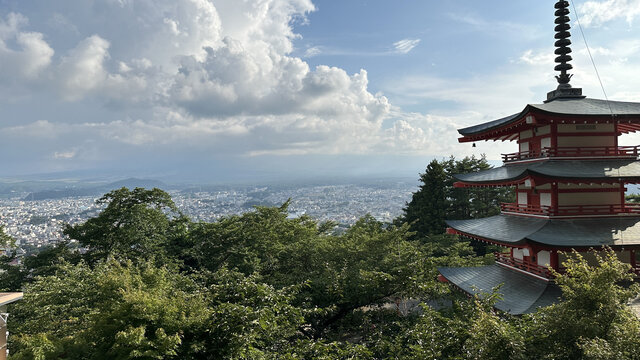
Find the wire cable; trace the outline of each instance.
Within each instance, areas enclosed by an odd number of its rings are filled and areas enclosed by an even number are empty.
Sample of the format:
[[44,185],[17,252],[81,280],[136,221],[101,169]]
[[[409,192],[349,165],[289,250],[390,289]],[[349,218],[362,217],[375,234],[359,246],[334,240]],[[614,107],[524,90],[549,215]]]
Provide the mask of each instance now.
[[610,102],[605,89],[595,62],[591,51],[586,38],[583,28],[581,24],[580,17],[575,4],[575,0],[569,0],[571,3],[575,13],[577,22],[584,42],[589,56],[595,71],[597,78],[599,82],[605,98],[605,100],[609,108],[612,118],[616,117],[615,116]]

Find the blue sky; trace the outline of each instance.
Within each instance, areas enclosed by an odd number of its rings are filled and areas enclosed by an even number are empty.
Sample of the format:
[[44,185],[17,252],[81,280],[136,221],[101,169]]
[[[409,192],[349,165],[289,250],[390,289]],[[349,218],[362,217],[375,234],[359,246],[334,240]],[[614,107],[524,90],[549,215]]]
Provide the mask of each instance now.
[[[455,129],[518,112],[528,103],[539,103],[555,85],[553,66],[553,1],[444,0],[440,1],[220,0],[87,0],[39,1],[0,0],[0,178],[46,173],[168,177],[181,180],[222,181],[286,177],[414,175],[423,170],[430,159],[484,153],[491,159],[499,159],[501,152],[515,152],[515,144],[482,143],[476,148],[458,144]],[[640,0],[575,1],[587,37],[610,99],[640,101],[640,33],[637,23],[640,12]],[[589,97],[604,97],[574,21],[574,86],[581,86]],[[622,142],[637,143],[632,135]]]

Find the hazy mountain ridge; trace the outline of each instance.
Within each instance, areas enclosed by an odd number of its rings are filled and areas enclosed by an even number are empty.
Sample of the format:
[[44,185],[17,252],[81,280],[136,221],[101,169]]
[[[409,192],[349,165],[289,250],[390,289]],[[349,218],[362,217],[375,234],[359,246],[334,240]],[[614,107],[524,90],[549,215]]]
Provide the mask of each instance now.
[[132,189],[137,187],[148,188],[166,188],[167,184],[163,183],[162,181],[150,179],[145,179],[130,178],[98,186],[86,187],[80,185],[76,187],[69,187],[61,189],[53,189],[31,192],[22,200],[26,201],[30,201],[56,199],[60,199],[68,197],[99,196],[112,190],[124,187]]

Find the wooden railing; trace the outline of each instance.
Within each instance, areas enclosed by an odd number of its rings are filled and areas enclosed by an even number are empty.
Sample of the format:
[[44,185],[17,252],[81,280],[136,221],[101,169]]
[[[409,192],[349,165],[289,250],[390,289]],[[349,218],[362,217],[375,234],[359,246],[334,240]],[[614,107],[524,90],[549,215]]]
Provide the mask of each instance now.
[[503,161],[508,162],[539,158],[556,157],[614,157],[637,158],[640,154],[640,146],[621,146],[619,147],[547,147],[543,148],[539,151],[525,151],[514,153],[502,154]]
[[[548,267],[543,266],[533,263],[529,263],[519,259],[514,258],[508,253],[494,252],[495,257],[495,261],[530,273],[550,279],[554,278],[552,274]],[[635,268],[632,267],[630,271],[636,275],[636,276],[640,277],[640,264],[637,264]],[[560,274],[566,274],[566,267],[560,266],[556,271]]]
[[512,212],[525,214],[540,215],[549,216],[552,212],[550,206],[537,206],[525,204],[511,203],[501,203],[501,212]]
[[594,205],[571,205],[554,207],[546,206],[537,206],[524,204],[510,203],[502,203],[501,208],[502,212],[509,212],[534,215],[551,216],[579,216],[602,215],[631,214],[640,214],[640,204],[626,203],[628,204]]
[[547,267],[541,266],[537,264],[526,262],[522,260],[511,257],[511,255],[507,253],[503,253],[497,252],[495,255],[496,262],[498,262],[521,270],[540,276],[547,278],[551,278],[551,273]]

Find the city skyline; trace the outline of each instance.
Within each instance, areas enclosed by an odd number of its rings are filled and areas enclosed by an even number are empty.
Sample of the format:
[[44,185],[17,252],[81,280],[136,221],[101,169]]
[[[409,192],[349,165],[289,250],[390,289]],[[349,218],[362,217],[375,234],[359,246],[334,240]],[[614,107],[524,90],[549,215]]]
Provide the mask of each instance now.
[[[485,153],[489,160],[499,160],[499,153],[515,151],[513,143],[456,144],[457,128],[519,112],[523,103],[539,103],[555,85],[553,66],[553,2],[448,1],[428,2],[414,0],[399,2],[357,0],[345,2],[299,0],[221,1],[216,0],[146,1],[113,0],[95,1],[72,0],[37,4],[14,0],[0,0],[0,152],[3,165],[0,177],[18,177],[35,174],[58,174],[62,177],[121,176],[227,181],[329,176],[410,176],[422,171],[430,159]],[[640,14],[640,1],[634,0],[576,1],[577,12],[610,100],[640,101],[633,79],[640,75],[640,41],[637,18]],[[572,11],[575,86],[583,87],[586,96],[604,98]],[[621,142],[636,145],[636,136],[625,136]]]

